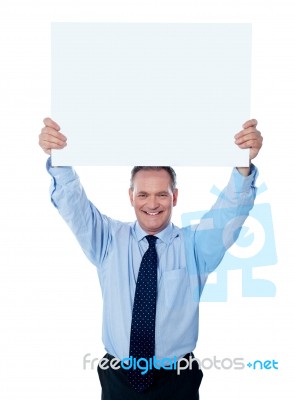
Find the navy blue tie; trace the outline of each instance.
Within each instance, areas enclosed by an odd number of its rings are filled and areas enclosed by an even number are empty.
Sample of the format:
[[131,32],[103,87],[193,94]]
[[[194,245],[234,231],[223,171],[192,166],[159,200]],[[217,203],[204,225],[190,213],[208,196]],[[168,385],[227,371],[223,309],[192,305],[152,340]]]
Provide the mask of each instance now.
[[[130,339],[130,356],[137,359],[143,358],[149,361],[155,354],[155,325],[156,309],[157,287],[157,255],[155,246],[157,237],[149,234],[146,238],[150,246],[143,256],[140,267],[137,281],[133,308]],[[138,368],[135,369],[131,368],[128,373],[128,377],[131,384],[134,389],[141,392],[148,388],[153,383],[153,374],[150,369],[146,374],[141,374],[143,371]]]

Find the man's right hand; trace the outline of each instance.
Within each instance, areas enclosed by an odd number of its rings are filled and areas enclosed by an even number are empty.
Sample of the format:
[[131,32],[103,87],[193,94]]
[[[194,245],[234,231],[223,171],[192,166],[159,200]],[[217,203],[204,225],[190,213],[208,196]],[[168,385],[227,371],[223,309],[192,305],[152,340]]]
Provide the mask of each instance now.
[[56,122],[49,118],[45,118],[43,121],[45,126],[43,127],[39,136],[39,144],[45,153],[50,155],[51,153],[51,149],[60,149],[64,148],[67,144],[67,138],[60,132],[60,128],[58,124]]

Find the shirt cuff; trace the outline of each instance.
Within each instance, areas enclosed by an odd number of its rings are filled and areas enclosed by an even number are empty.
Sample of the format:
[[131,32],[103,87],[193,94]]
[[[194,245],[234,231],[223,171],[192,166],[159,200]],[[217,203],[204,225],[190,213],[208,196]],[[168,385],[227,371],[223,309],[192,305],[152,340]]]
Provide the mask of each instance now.
[[53,167],[51,163],[51,157],[49,157],[46,163],[46,167],[47,171],[54,179],[58,181],[59,184],[65,184],[71,181],[77,177],[77,176],[73,168],[68,166],[58,167]]
[[250,169],[250,173],[248,176],[244,176],[240,174],[237,168],[234,168],[232,174],[230,182],[232,182],[232,187],[233,191],[238,193],[247,192],[252,188],[255,187],[255,183],[257,179],[258,175],[258,171],[257,167],[253,164],[251,162]]

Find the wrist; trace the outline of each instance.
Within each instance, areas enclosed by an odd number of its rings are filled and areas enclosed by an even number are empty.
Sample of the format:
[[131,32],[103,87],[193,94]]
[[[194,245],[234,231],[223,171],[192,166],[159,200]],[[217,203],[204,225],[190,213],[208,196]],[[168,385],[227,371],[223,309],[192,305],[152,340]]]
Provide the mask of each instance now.
[[250,167],[236,167],[239,173],[244,176],[249,176],[250,174]]

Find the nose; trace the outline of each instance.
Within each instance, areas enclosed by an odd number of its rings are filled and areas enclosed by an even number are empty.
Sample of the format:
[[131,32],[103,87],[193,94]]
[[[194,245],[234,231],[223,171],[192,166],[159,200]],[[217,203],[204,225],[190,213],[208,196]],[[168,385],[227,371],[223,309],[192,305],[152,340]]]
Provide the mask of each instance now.
[[147,206],[150,210],[154,210],[158,208],[159,207],[159,203],[157,197],[155,196],[150,196],[148,199]]

